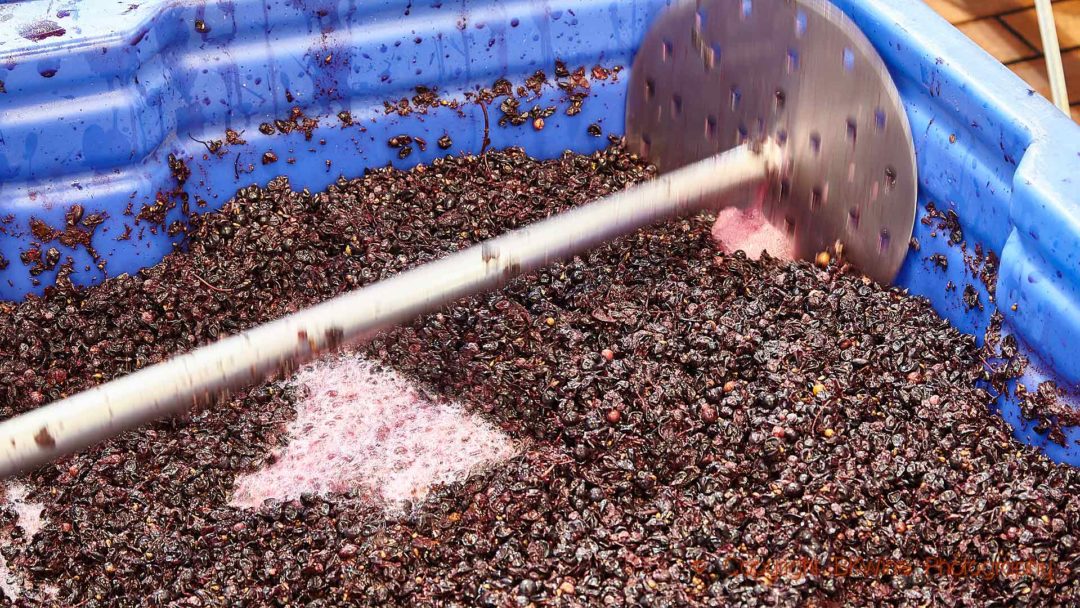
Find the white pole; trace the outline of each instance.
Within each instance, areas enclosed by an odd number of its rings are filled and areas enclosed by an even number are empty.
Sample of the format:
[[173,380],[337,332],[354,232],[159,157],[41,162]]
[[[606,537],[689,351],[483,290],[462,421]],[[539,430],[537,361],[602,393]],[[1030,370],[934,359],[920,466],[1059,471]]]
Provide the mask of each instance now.
[[498,287],[514,277],[584,251],[659,221],[696,212],[712,205],[719,197],[765,184],[781,167],[781,151],[774,143],[757,150],[745,145],[664,175],[649,182],[488,241],[442,259],[131,374],[0,423],[0,478],[8,477],[85,448],[153,420],[175,414],[196,404],[208,403],[227,391],[261,382],[274,373],[291,370],[323,353],[372,337],[378,332],[463,297]]
[[1056,30],[1055,22],[1051,0],[1035,0],[1035,3],[1046,66],[1054,104],[1067,114],[1070,113],[1069,99],[1062,62],[1062,58]]

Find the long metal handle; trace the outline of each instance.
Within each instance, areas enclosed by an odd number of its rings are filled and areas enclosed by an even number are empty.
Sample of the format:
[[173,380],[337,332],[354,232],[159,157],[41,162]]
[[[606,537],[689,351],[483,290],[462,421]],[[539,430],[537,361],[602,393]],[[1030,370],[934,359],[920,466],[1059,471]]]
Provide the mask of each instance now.
[[780,151],[773,143],[756,150],[746,145],[662,176],[657,179],[509,233],[447,257],[139,371],[0,423],[0,477],[7,477],[48,462],[149,422],[210,401],[223,392],[264,381],[273,373],[291,369],[327,351],[374,336],[378,332],[463,297],[500,286],[513,277],[576,254],[650,224],[701,210],[722,195],[762,186],[780,166]]

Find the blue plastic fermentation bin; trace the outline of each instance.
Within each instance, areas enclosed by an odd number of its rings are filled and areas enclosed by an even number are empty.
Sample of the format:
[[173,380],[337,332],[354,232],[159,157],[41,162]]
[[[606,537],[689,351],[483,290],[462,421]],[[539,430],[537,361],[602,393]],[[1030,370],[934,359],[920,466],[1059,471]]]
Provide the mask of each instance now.
[[[669,3],[659,0],[146,0],[137,3],[37,0],[0,5],[0,267],[0,297],[11,300],[42,293],[55,279],[56,267],[43,258],[49,247],[74,260],[76,283],[91,284],[156,263],[182,241],[185,214],[218,208],[240,187],[286,174],[295,188],[321,189],[337,179],[390,163],[404,168],[449,153],[480,151],[485,133],[483,107],[473,102],[405,114],[387,113],[385,103],[416,95],[416,87],[436,87],[441,98],[463,100],[466,93],[505,77],[518,86],[538,69],[551,75],[557,59],[571,66],[627,67],[649,23]],[[955,213],[960,229],[939,229],[939,221],[915,223],[915,240],[897,282],[926,298],[955,326],[981,338],[995,309],[1005,316],[1004,332],[1015,335],[1033,358],[1025,385],[1051,378],[1073,392],[1080,378],[1080,128],[925,6],[916,0],[836,0],[881,52],[905,101],[913,132],[920,174],[919,219],[932,207],[942,214]],[[568,117],[566,93],[553,86],[543,87],[534,105],[560,107],[541,130],[490,125],[491,147],[522,146],[532,155],[552,158],[567,149],[588,153],[608,144],[587,129],[595,123],[606,134],[622,134],[627,77],[594,79],[580,114]],[[1048,440],[1021,418],[1016,403],[1000,397],[996,405],[1023,441],[1042,446],[1052,458],[1080,465],[1080,429],[1069,429],[1064,447]],[[82,206],[81,228],[93,228],[92,240],[42,239],[53,228],[62,230],[75,205]],[[974,272],[991,252],[998,258],[995,299]],[[267,135],[259,125],[289,118],[299,111],[309,128]],[[399,134],[427,141],[402,159],[386,142]],[[170,167],[170,156],[184,161],[191,172],[180,187]],[[453,142],[446,151],[435,143],[446,134]]]

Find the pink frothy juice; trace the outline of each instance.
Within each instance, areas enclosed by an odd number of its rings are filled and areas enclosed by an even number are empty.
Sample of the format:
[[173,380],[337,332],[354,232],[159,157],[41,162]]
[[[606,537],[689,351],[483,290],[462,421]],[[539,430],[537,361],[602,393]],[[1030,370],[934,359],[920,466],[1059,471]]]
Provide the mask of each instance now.
[[[2,502],[13,509],[18,517],[13,525],[22,528],[23,536],[18,540],[13,540],[9,531],[0,532],[0,547],[32,542],[33,537],[41,528],[43,524],[42,514],[44,506],[27,500],[28,488],[19,482],[11,482],[0,487]],[[13,570],[8,564],[6,559],[0,553],[0,589],[7,598],[16,599],[21,596],[27,579],[25,573]],[[54,596],[57,589],[49,584],[42,588],[50,596]]]
[[794,255],[791,241],[782,230],[772,225],[758,207],[743,209],[735,207],[726,207],[718,212],[712,231],[712,236],[722,247],[725,252],[744,251],[750,259],[758,260],[763,249],[774,257],[787,260],[793,259]]
[[299,390],[297,418],[288,426],[289,443],[273,465],[237,479],[231,503],[239,507],[258,507],[267,499],[292,500],[307,492],[325,495],[357,488],[392,510],[402,507],[406,501],[422,500],[433,485],[459,481],[471,473],[508,459],[516,452],[512,440],[485,420],[467,413],[456,403],[428,398],[398,374],[354,355],[344,355],[306,366],[289,381]]

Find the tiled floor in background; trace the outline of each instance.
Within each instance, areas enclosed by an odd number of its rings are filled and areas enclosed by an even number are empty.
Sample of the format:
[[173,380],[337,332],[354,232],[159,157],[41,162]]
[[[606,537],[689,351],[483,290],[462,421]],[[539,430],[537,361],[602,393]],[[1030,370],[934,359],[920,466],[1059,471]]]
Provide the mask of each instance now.
[[[1050,89],[1042,51],[1034,0],[924,0],[933,8],[991,54],[1027,81],[1037,91],[1049,99]],[[1054,0],[1054,10],[1060,44],[1063,52],[1063,61],[1073,118],[1080,123],[1080,0]]]

